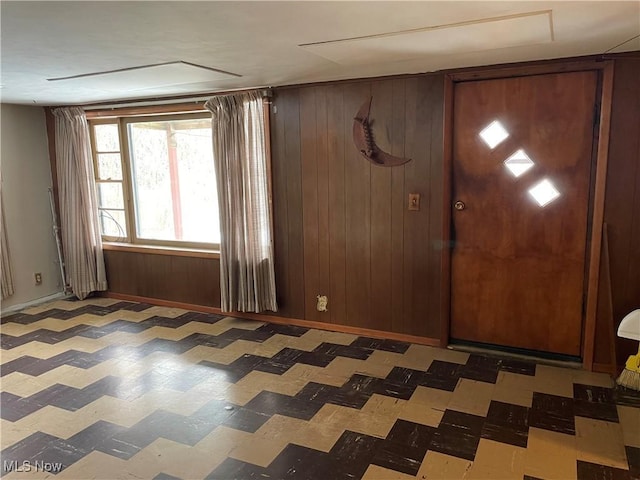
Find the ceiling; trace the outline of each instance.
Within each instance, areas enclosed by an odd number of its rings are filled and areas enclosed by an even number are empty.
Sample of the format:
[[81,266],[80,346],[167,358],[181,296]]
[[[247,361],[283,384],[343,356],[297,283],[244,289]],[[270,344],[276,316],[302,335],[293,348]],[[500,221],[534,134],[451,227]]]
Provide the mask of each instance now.
[[39,2],[1,1],[1,51],[0,98],[3,103],[51,105],[75,104],[207,93],[224,90],[431,71],[451,68],[640,50],[640,1],[613,1],[468,1],[278,2],[212,1],[192,2],[120,1]]

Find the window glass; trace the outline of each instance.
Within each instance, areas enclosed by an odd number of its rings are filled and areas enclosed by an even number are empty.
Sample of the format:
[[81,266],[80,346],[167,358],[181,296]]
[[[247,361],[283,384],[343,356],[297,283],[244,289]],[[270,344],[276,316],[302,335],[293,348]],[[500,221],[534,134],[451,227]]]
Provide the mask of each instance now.
[[96,142],[96,151],[101,152],[116,152],[120,151],[120,147],[118,129],[118,124],[99,124],[94,127]]
[[220,244],[216,185],[212,151],[211,122],[209,118],[170,120],[129,123],[127,127],[132,175],[131,176],[135,212],[136,234],[141,239],[177,241]]
[[126,232],[123,226],[126,225],[124,210],[115,210],[99,209],[99,217],[102,234],[106,236],[113,237],[118,240],[126,240]]
[[99,201],[99,208],[116,209],[124,209],[123,195],[121,183],[98,183]]
[[98,178],[101,180],[122,180],[121,158],[119,153],[106,153],[108,154],[99,153],[97,154],[98,164]]
[[128,239],[124,194],[123,174],[118,123],[93,124],[94,152],[96,176],[96,183],[100,225],[102,236],[110,240],[124,241]]

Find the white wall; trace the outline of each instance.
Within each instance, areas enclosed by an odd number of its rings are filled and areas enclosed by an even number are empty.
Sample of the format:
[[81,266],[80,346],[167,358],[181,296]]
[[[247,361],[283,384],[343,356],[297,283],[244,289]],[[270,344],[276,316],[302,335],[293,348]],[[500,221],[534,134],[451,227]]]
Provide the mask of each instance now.
[[[58,262],[57,250],[53,233],[48,190],[52,183],[44,111],[41,107],[3,104],[0,107],[0,159],[2,182],[2,196],[14,284],[15,294],[2,301],[2,311],[13,306],[31,302],[62,291],[63,287]],[[42,272],[42,285],[36,286],[34,280],[34,272]]]

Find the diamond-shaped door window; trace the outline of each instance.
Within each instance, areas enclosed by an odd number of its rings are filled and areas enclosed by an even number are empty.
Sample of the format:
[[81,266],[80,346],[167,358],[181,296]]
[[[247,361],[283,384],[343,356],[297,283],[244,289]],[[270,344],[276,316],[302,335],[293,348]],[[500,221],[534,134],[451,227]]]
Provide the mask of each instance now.
[[507,131],[499,121],[495,120],[492,122],[479,133],[480,136],[487,145],[492,149],[504,141],[509,135]]
[[556,199],[560,196],[560,193],[549,179],[544,179],[529,189],[529,193],[538,204],[540,207],[544,207]]
[[504,162],[505,165],[509,170],[516,178],[519,177],[534,166],[535,164],[526,153],[523,149],[519,149],[514,153],[506,160]]

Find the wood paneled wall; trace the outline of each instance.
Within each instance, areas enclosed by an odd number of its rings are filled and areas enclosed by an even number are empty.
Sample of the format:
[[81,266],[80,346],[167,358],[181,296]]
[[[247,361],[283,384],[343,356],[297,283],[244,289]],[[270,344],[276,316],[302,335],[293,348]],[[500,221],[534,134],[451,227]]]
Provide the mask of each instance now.
[[[443,74],[349,82],[276,89],[271,113],[273,190],[277,289],[281,316],[438,338],[441,318],[441,249],[443,209],[442,131]],[[609,226],[613,308],[615,328],[626,313],[640,306],[640,89],[640,59],[616,57],[605,211],[605,221]],[[105,251],[110,291],[219,308],[219,260],[109,251]],[[372,112],[374,135],[379,146],[392,153],[413,158],[406,166],[390,168],[373,166],[357,153],[351,139],[351,124],[358,107],[372,94],[374,98]],[[605,364],[609,361],[608,325],[603,314],[597,320],[595,362]],[[634,342],[617,339],[617,355],[619,364],[638,347]],[[421,194],[420,212],[407,211],[408,193]],[[328,295],[328,313],[315,311],[317,294]],[[55,172],[55,153],[52,149],[52,168]]]
[[105,263],[107,275],[109,292],[204,306],[220,308],[220,269],[219,258],[202,258],[108,250],[104,250]]
[[[608,224],[611,279],[611,298],[613,306],[614,326],[616,330],[623,317],[631,311],[640,307],[640,87],[640,57],[620,57],[616,59],[615,64],[608,166],[604,220]],[[597,318],[595,363],[609,363],[608,325],[606,316]],[[629,340],[616,339],[618,365],[623,364],[627,356],[637,352],[637,343]],[[599,304],[599,312],[608,310]],[[600,295],[600,299],[605,299],[607,295]]]
[[[276,90],[272,111],[272,153],[276,272],[280,315],[316,321],[437,338],[440,326],[443,148],[443,75],[426,75],[417,77],[308,86]],[[410,157],[412,161],[400,167],[374,166],[360,155],[352,141],[353,117],[358,109],[371,95],[373,99],[371,115],[375,140],[382,149],[396,155]],[[421,194],[420,211],[407,211],[409,193]],[[328,312],[316,311],[317,295],[328,295]]]

